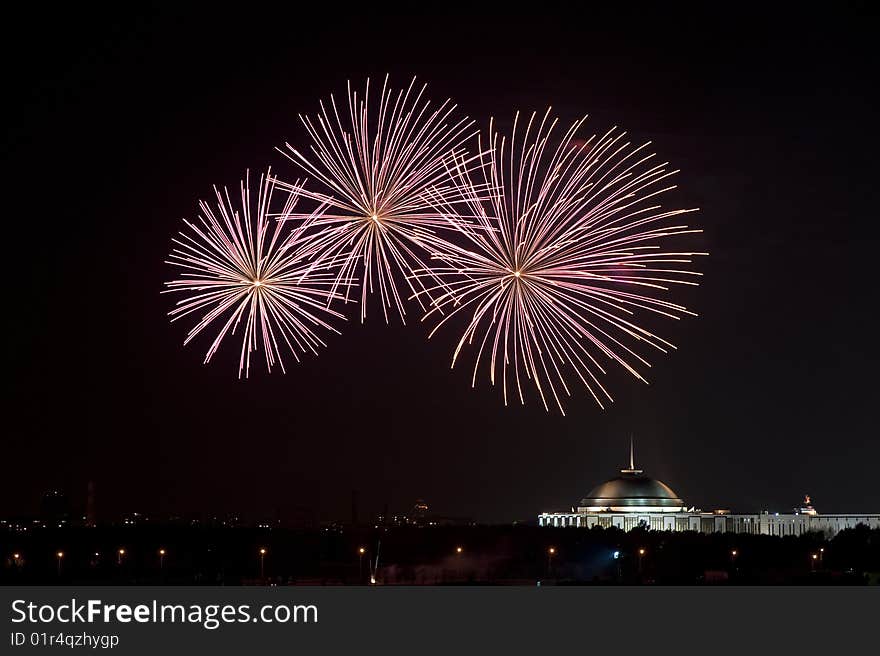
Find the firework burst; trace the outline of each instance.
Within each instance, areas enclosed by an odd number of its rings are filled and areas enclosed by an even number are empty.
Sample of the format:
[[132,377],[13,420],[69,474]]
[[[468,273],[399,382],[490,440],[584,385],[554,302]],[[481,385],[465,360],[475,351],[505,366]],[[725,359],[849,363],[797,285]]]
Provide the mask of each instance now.
[[442,279],[443,285],[428,289],[438,293],[424,319],[438,321],[430,336],[453,316],[466,314],[468,324],[453,353],[453,368],[465,346],[477,345],[471,385],[484,364],[492,384],[500,377],[506,405],[509,386],[524,404],[524,382],[531,381],[547,410],[551,400],[564,415],[563,398],[571,395],[571,383],[582,384],[600,406],[613,399],[598,378],[611,360],[644,382],[636,367],[651,365],[636,349],[642,344],[662,352],[675,347],[636,323],[641,314],[655,314],[676,319],[693,313],[664,297],[672,285],[695,285],[696,273],[687,269],[696,253],[667,250],[663,245],[672,237],[701,231],[677,223],[679,216],[696,210],[663,210],[656,199],[674,187],[668,180],[674,173],[647,151],[648,144],[635,148],[616,129],[584,141],[574,139],[584,120],[576,121],[553,147],[555,124],[549,110],[541,118],[533,113],[519,137],[522,122],[517,114],[510,138],[500,137],[491,122],[488,135],[491,148],[480,156],[478,171],[459,161],[450,172],[464,203],[448,203],[449,191],[444,189],[429,201],[456,228],[460,243],[432,255],[441,264],[419,275]]
[[[173,322],[194,314],[200,318],[186,336],[185,345],[209,327],[217,326],[217,333],[205,357],[205,364],[210,361],[226,337],[240,331],[242,339],[239,361],[239,377],[249,375],[251,354],[262,349],[269,372],[277,364],[284,371],[282,352],[285,345],[298,362],[300,353],[315,352],[325,344],[318,335],[319,330],[338,332],[329,322],[343,316],[327,307],[334,295],[331,289],[337,280],[332,263],[325,261],[326,270],[316,268],[305,260],[312,252],[307,234],[323,208],[295,223],[284,222],[296,208],[299,185],[283,186],[268,172],[261,176],[256,198],[252,198],[248,173],[240,188],[240,203],[235,203],[228,190],[215,187],[216,211],[207,202],[201,201],[198,221],[183,220],[187,227],[172,240],[175,246],[166,262],[181,270],[181,278],[165,283],[168,292],[179,292],[185,295],[168,314]],[[276,214],[269,213],[279,200],[281,207]]]
[[[434,196],[452,204],[455,188],[447,184],[448,169],[443,160],[453,155],[466,164],[461,146],[472,135],[473,120],[454,118],[456,107],[449,99],[434,108],[425,97],[425,85],[418,88],[414,77],[405,91],[392,91],[387,76],[379,94],[371,91],[369,79],[362,97],[348,85],[346,106],[341,109],[331,94],[328,108],[322,100],[319,113],[314,117],[299,115],[312,143],[306,155],[287,143],[281,152],[325,187],[321,193],[301,192],[330,206],[319,222],[321,229],[314,244],[318,267],[328,260],[340,262],[334,292],[341,288],[346,303],[353,288],[345,280],[360,280],[361,322],[366,319],[368,293],[378,292],[385,320],[389,321],[389,309],[395,309],[405,324],[404,298],[411,292],[421,302],[413,281],[422,282],[413,272],[426,269],[427,253],[443,244],[438,231],[450,227],[425,200],[424,191],[432,187]],[[402,295],[398,286],[403,278],[410,291]]]

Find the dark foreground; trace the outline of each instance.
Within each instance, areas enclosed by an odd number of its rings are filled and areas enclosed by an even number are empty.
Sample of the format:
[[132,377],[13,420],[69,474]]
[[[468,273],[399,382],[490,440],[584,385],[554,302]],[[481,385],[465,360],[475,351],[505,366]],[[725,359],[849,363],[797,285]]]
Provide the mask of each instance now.
[[153,526],[46,529],[0,535],[0,583],[7,585],[141,584],[204,585],[346,585],[369,584],[372,576],[379,585],[449,585],[472,584],[507,585],[650,584],[880,584],[880,531],[859,526],[826,540],[821,534],[782,538],[765,536],[634,531],[627,533],[614,529],[541,528],[524,526],[414,527],[301,530],[254,528]]

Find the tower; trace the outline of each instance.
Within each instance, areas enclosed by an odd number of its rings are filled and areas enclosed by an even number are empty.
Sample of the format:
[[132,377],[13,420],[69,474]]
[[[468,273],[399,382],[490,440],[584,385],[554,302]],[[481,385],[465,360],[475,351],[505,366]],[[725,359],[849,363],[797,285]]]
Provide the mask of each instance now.
[[634,452],[633,439],[631,435],[630,442],[629,468],[621,469],[621,473],[626,474],[639,474],[643,473],[643,470],[635,468],[634,463]]

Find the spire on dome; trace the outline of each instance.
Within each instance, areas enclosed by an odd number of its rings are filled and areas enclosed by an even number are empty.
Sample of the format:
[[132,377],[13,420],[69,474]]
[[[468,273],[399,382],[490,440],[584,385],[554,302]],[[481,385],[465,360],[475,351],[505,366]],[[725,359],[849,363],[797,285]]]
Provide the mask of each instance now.
[[622,469],[620,473],[631,474],[640,474],[643,470],[635,468],[634,461],[634,452],[633,439],[631,434],[630,441],[630,461],[628,469]]

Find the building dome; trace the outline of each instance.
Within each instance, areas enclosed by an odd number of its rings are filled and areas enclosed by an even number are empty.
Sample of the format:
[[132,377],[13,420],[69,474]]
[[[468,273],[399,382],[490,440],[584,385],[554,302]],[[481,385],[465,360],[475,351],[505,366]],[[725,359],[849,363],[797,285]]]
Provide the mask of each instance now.
[[622,470],[621,475],[603,483],[592,490],[581,502],[582,506],[594,511],[609,509],[616,511],[680,511],[684,504],[674,491],[661,481],[638,473]]
[[630,468],[620,470],[620,475],[603,483],[592,490],[581,501],[581,509],[594,512],[608,511],[619,512],[675,512],[684,510],[684,503],[671,488],[661,481],[644,475],[641,469],[635,469],[631,449]]

